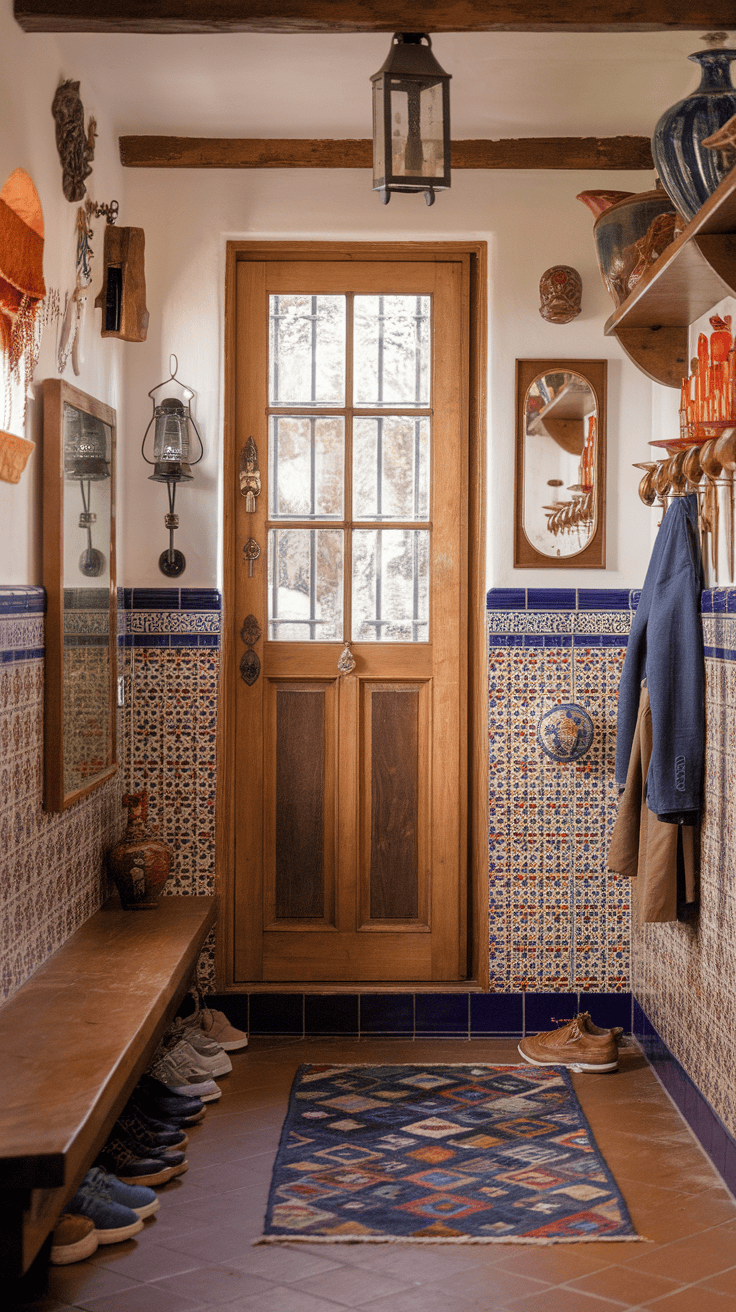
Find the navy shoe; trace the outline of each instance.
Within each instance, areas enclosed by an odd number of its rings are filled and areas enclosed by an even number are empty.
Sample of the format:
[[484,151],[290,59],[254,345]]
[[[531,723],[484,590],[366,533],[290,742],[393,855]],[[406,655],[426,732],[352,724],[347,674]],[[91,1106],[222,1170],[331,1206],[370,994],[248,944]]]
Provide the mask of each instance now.
[[108,1195],[104,1178],[94,1172],[94,1167],[85,1177],[77,1192],[64,1209],[68,1214],[85,1216],[93,1221],[97,1235],[99,1244],[121,1242],[134,1236],[143,1229],[143,1221],[132,1208],[114,1202]]
[[186,1133],[174,1125],[152,1120],[136,1109],[134,1103],[128,1103],[116,1124],[130,1137],[154,1151],[159,1148],[174,1148],[183,1149],[188,1142]]
[[98,1158],[97,1164],[102,1166],[106,1171],[116,1175],[126,1184],[151,1186],[164,1184],[176,1175],[183,1174],[188,1168],[188,1163],[182,1154],[174,1154],[178,1160],[173,1162],[165,1160],[161,1155],[154,1155],[134,1140],[129,1139],[121,1130],[114,1130]]
[[150,1116],[178,1124],[196,1124],[203,1119],[207,1109],[200,1098],[176,1093],[170,1088],[154,1077],[147,1074],[142,1076],[133,1096],[136,1106]]
[[160,1209],[160,1200],[152,1188],[141,1186],[134,1186],[127,1184],[105,1171],[102,1167],[96,1166],[89,1171],[86,1178],[93,1181],[99,1196],[119,1205],[130,1208],[142,1221],[153,1215]]

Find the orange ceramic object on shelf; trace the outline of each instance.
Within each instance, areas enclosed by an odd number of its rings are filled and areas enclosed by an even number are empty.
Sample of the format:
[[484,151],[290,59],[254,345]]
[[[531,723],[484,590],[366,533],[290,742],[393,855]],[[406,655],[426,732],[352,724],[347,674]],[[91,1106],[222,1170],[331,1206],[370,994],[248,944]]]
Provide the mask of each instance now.
[[111,849],[108,855],[108,868],[115,882],[125,909],[155,909],[169,875],[172,853],[170,847],[154,835],[146,825],[148,794],[144,791],[138,794],[124,795],[122,805],[128,809],[128,826],[123,839]]

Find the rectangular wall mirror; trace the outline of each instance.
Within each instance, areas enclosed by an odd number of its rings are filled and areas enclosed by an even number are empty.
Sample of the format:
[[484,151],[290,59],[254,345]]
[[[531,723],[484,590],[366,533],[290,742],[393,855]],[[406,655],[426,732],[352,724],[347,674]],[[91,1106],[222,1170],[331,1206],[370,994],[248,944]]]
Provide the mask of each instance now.
[[61,380],[44,381],[44,451],[43,573],[47,599],[45,683],[45,809],[55,811],[64,810],[111,776],[117,770],[115,724],[116,655],[117,635],[115,559],[115,410]]
[[607,360],[520,360],[516,361],[516,433],[514,567],[551,568],[605,568],[606,385]]

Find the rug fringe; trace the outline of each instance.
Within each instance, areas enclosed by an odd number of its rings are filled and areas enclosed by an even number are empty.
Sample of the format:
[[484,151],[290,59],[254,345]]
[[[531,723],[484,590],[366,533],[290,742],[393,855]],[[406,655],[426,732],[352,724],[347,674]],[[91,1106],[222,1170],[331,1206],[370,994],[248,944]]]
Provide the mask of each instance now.
[[340,1244],[378,1243],[383,1244],[495,1244],[548,1246],[557,1244],[590,1243],[654,1242],[642,1235],[560,1237],[460,1236],[452,1238],[432,1237],[399,1237],[375,1235],[365,1236],[266,1235],[252,1241],[252,1246],[283,1243]]

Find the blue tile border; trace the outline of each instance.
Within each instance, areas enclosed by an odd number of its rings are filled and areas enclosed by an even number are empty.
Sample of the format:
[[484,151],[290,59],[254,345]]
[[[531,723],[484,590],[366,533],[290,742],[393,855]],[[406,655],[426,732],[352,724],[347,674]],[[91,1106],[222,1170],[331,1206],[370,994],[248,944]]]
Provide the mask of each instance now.
[[125,608],[133,610],[195,610],[199,611],[212,610],[217,611],[221,610],[221,596],[217,589],[205,588],[135,588],[125,590]]
[[654,1071],[730,1190],[736,1194],[736,1141],[687,1073],[671,1052],[643,1010],[638,1001],[634,998],[633,1011],[633,1031]]
[[46,593],[43,587],[28,585],[5,585],[0,587],[0,617],[5,617],[13,615],[42,614],[46,612]]
[[[487,592],[486,605],[489,611],[521,610],[532,611],[564,610],[573,611],[631,611],[636,609],[641,593],[640,589],[628,589],[510,588],[492,588]],[[736,611],[736,588],[734,591],[734,611]]]
[[580,1010],[592,1010],[594,1022],[604,1025],[621,1024],[627,1033],[631,1031],[632,1001],[631,993],[488,993],[459,991],[455,992],[293,993],[251,993],[215,995],[207,1001],[225,1012],[232,1023],[254,1035],[290,1035],[302,1038],[330,1035],[336,1036],[480,1039],[490,1037],[513,1037],[553,1027],[552,1016],[571,1016]]

